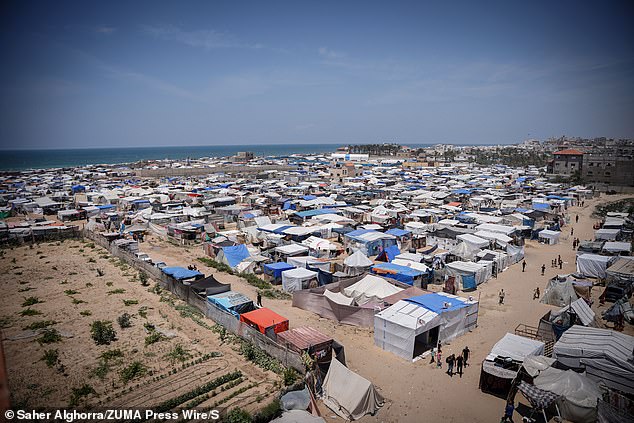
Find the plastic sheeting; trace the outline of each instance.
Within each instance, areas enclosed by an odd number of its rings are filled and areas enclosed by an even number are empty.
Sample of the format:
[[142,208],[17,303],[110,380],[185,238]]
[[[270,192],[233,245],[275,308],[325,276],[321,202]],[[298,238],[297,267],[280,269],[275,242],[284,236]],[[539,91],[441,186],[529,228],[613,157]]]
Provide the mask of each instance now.
[[350,370],[336,359],[331,362],[329,370],[323,382],[323,401],[325,405],[342,418],[349,420],[356,420],[368,414],[374,415],[383,405],[384,401],[371,382]]
[[231,267],[235,269],[241,262],[251,256],[245,244],[237,244],[239,245],[223,247],[222,248],[223,257],[218,258],[220,261],[225,263]]
[[160,270],[164,273],[174,278],[174,279],[181,280],[188,279],[200,276],[203,276],[203,274],[195,270],[191,270],[181,267],[164,267]]
[[305,286],[307,281],[309,281],[314,278],[317,278],[318,273],[299,267],[301,268],[297,268],[288,270],[282,272],[282,285],[283,289],[287,292],[292,292],[306,288]]
[[492,362],[497,357],[507,357],[517,362],[523,362],[526,356],[541,355],[544,353],[545,346],[544,342],[531,339],[510,333],[506,333],[504,337],[495,344],[486,359]]
[[600,278],[605,278],[607,274],[606,270],[614,260],[614,257],[597,255],[598,254],[582,254],[577,257],[577,272],[589,277]]
[[353,299],[357,304],[361,305],[369,302],[373,300],[381,300],[386,297],[402,291],[402,288],[397,287],[383,279],[383,278],[372,275],[367,275],[359,281],[343,290],[346,296]]

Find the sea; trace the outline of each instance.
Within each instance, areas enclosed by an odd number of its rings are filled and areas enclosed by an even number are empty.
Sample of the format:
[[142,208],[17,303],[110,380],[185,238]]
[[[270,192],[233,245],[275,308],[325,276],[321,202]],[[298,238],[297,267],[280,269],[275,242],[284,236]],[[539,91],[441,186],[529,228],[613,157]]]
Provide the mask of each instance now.
[[[334,152],[338,147],[347,144],[325,144],[280,144],[258,145],[186,146],[154,147],[106,148],[68,149],[18,150],[0,150],[0,171],[16,171],[32,169],[66,168],[90,165],[131,163],[143,160],[180,159],[210,157],[226,157],[234,155],[240,151],[252,151],[256,156],[273,157],[280,157],[295,154],[322,154]],[[425,147],[431,144],[406,144],[411,147]]]

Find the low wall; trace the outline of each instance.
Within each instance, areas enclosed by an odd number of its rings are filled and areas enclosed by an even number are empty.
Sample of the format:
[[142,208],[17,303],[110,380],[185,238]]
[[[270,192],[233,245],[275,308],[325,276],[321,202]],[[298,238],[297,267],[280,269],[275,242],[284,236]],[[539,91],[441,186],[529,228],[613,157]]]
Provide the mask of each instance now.
[[278,360],[284,365],[295,369],[303,373],[305,368],[299,354],[279,344],[253,328],[239,321],[235,316],[220,309],[208,302],[205,297],[200,297],[180,282],[162,272],[154,266],[144,261],[138,259],[132,254],[118,247],[99,234],[88,230],[84,230],[84,236],[107,250],[115,257],[119,258],[138,270],[143,270],[150,277],[159,282],[161,286],[200,311],[207,317],[223,327],[228,331],[252,343]]
[[31,243],[54,242],[69,239],[81,239],[83,236],[82,230],[78,227],[74,226],[65,229],[57,230],[37,230],[22,234],[9,234],[5,237],[0,235],[0,244],[13,245],[22,245]]

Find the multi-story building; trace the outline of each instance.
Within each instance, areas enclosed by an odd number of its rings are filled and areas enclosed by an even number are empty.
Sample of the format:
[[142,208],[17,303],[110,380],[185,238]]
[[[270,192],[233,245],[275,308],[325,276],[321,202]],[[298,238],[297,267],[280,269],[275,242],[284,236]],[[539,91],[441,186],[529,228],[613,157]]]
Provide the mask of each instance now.
[[554,152],[553,155],[553,159],[548,163],[547,172],[551,174],[558,175],[571,176],[576,174],[581,175],[583,165],[584,153],[581,151],[574,149],[567,149]]
[[584,167],[582,173],[584,182],[589,183],[593,182],[619,186],[634,186],[634,158],[630,155],[617,155],[606,153],[589,154],[584,157]]
[[332,181],[338,184],[342,184],[347,178],[352,178],[360,176],[364,173],[361,168],[357,168],[353,163],[335,163],[330,169],[330,176]]

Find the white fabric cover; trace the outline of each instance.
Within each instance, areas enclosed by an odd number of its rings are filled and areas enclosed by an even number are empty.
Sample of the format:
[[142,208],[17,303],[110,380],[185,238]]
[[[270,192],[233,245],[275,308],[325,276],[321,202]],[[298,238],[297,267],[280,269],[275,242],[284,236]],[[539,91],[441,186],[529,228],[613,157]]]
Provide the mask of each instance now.
[[456,236],[456,238],[468,244],[471,249],[476,249],[485,248],[489,246],[489,240],[483,239],[477,236],[470,234],[461,234]]
[[288,270],[282,272],[282,285],[283,289],[287,292],[292,292],[303,289],[303,282],[317,277],[317,273],[300,267]]
[[457,262],[448,263],[446,266],[447,275],[451,276],[474,275],[478,285],[482,283],[487,281],[491,276],[491,272],[485,265],[472,262],[455,261]]
[[557,231],[552,231],[550,230],[546,229],[539,232],[538,237],[547,241],[548,241],[548,244],[557,244],[559,241],[559,239],[561,232]]
[[323,401],[325,405],[342,418],[349,420],[355,420],[359,419],[367,414],[375,414],[384,402],[383,398],[376,390],[373,384],[366,379],[348,369],[336,359],[332,360],[327,374],[323,382]]
[[550,367],[541,371],[539,375],[534,380],[534,385],[539,388],[562,396],[557,403],[563,419],[578,423],[592,423],[596,421],[596,407],[601,394],[596,382],[585,376],[577,373],[571,370],[564,371]]
[[563,281],[558,280],[558,278],[553,278],[548,283],[544,293],[540,301],[541,303],[564,307],[580,298],[579,297],[575,290],[571,281],[567,279]]
[[271,423],[325,423],[325,420],[321,417],[313,415],[304,410],[289,410],[284,412],[281,416],[271,421]]
[[344,294],[348,297],[353,298],[358,305],[362,305],[372,300],[381,300],[386,297],[402,291],[402,289],[395,286],[378,276],[368,274],[359,281],[348,287],[344,288]]
[[356,251],[344,260],[344,265],[351,267],[369,267],[373,265],[373,262],[365,255],[360,251]]
[[605,278],[607,275],[606,270],[610,265],[614,258],[609,256],[603,256],[595,254],[582,254],[577,257],[577,272],[589,277],[600,278]]
[[438,314],[416,304],[401,300],[397,303],[375,315],[374,322],[374,340],[376,345],[385,350],[393,353],[405,359],[409,360],[413,359],[415,340],[416,336],[440,325],[441,320]]
[[338,304],[345,305],[351,305],[354,301],[354,299],[346,296],[339,292],[336,293],[326,289],[323,295],[330,299],[332,301]]
[[493,361],[497,357],[508,357],[518,362],[523,362],[526,356],[541,355],[544,353],[545,344],[543,342],[531,339],[510,333],[506,333],[505,336],[496,343],[487,357],[487,360]]

